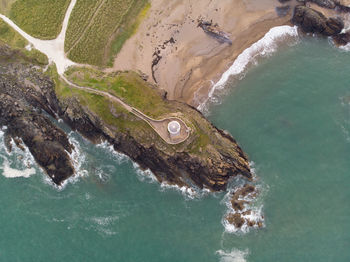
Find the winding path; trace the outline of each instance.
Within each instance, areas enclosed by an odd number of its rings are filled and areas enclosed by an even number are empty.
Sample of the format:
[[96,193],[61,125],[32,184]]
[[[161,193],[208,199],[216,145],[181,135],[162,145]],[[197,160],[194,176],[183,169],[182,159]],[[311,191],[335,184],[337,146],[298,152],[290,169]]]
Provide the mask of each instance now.
[[[62,75],[61,78],[69,85],[75,88],[80,89],[86,92],[92,93],[107,97],[112,101],[119,103],[121,105],[129,112],[148,123],[152,128],[166,143],[174,145],[179,144],[187,140],[191,133],[191,130],[186,124],[183,120],[177,117],[170,117],[162,119],[157,120],[150,117],[133,107],[123,101],[119,98],[107,92],[99,90],[89,87],[85,87],[77,85],[69,81],[66,77]],[[175,137],[171,137],[168,131],[168,124],[174,120],[178,122],[181,128],[179,135]]]
[[67,58],[64,49],[65,38],[69,20],[72,11],[75,5],[77,0],[72,0],[68,8],[62,25],[62,29],[60,33],[56,39],[52,40],[43,40],[35,38],[31,36],[25,32],[20,28],[11,20],[7,17],[0,13],[0,17],[10,26],[29,42],[38,50],[43,53],[46,54],[50,62],[54,62],[56,65],[58,74],[62,75],[68,67],[74,65],[78,65]]
[[[46,54],[50,62],[54,62],[57,68],[57,72],[66,83],[75,88],[83,90],[87,92],[98,94],[106,97],[122,105],[126,110],[148,123],[161,138],[168,144],[178,144],[184,142],[189,137],[191,129],[186,125],[184,121],[176,117],[171,117],[158,120],[152,118],[126,103],[119,98],[110,94],[110,93],[99,90],[89,87],[83,87],[70,82],[64,75],[64,73],[69,66],[79,65],[68,59],[64,51],[64,45],[69,19],[77,0],[72,0],[66,12],[61,31],[57,38],[53,40],[43,40],[32,37],[17,26],[14,22],[4,15],[0,14],[0,17],[38,50],[43,53]],[[181,127],[181,133],[176,137],[170,137],[168,130],[168,124],[174,120],[178,121]]]

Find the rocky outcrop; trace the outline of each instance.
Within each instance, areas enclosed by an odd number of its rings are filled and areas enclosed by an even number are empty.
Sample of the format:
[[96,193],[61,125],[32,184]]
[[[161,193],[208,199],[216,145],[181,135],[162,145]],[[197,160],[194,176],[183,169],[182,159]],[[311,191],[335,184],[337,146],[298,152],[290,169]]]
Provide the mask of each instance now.
[[215,24],[211,21],[205,21],[201,19],[199,19],[198,22],[198,27],[202,28],[203,31],[210,36],[216,39],[218,42],[223,43],[227,43],[230,45],[232,45],[232,41],[227,33],[226,33],[219,28],[218,24]]
[[[242,175],[248,179],[252,179],[247,157],[231,136],[212,126],[215,131],[213,135],[220,138],[221,142],[231,149],[234,149],[237,155],[233,155],[225,150],[218,150],[211,148],[212,152],[207,159],[202,159],[193,155],[186,151],[174,152],[168,152],[165,150],[159,150],[154,143],[149,143],[141,142],[139,138],[131,135],[127,132],[116,132],[98,117],[87,109],[82,107],[75,98],[62,101],[62,107],[66,109],[61,116],[74,130],[76,130],[92,141],[99,141],[106,140],[113,145],[115,150],[127,155],[134,161],[139,164],[142,169],[150,169],[160,182],[165,182],[181,186],[189,186],[194,185],[200,188],[206,187],[214,191],[225,190],[230,179],[238,175]],[[181,107],[186,107],[193,114],[197,114],[203,118],[199,112],[181,103],[177,103]]]
[[348,44],[350,41],[350,32],[345,32],[347,33],[342,33],[337,35],[333,37],[334,43],[339,46],[342,46]]
[[334,36],[340,33],[344,27],[344,23],[341,18],[336,17],[336,18],[330,17],[332,18],[327,18],[321,13],[313,9],[301,5],[295,7],[294,14],[292,20],[294,24],[299,26],[303,32],[308,33],[314,33],[326,36]]
[[259,228],[263,227],[263,221],[264,217],[260,214],[260,217],[257,216],[257,214],[253,215],[253,210],[249,206],[251,203],[252,199],[255,199],[258,193],[259,193],[255,186],[246,183],[243,187],[239,188],[232,194],[230,202],[232,211],[227,214],[226,219],[228,223],[234,225],[238,229],[242,228],[245,224],[248,227],[252,227]]
[[43,114],[43,110],[49,115],[54,116],[54,112],[59,111],[57,104],[57,100],[53,91],[53,84],[49,79],[42,76],[32,64],[19,52],[10,50],[8,47],[0,45],[0,127],[7,126],[6,132],[7,142],[11,137],[21,149],[21,141],[26,145],[36,161],[46,172],[55,183],[59,184],[66,179],[74,174],[74,170],[68,153],[72,152],[73,146],[70,144],[66,135],[62,130],[53,124],[49,117]]
[[52,119],[59,115],[72,129],[76,130],[94,143],[107,141],[113,145],[116,151],[123,153],[139,164],[142,169],[150,169],[160,182],[165,182],[181,186],[195,186],[201,188],[205,187],[214,191],[225,190],[230,179],[240,174],[248,179],[252,178],[247,157],[232,137],[228,134],[214,127],[195,109],[185,104],[173,101],[167,101],[175,110],[180,111],[185,115],[191,116],[198,128],[205,131],[210,143],[198,150],[204,154],[189,151],[186,146],[199,138],[194,134],[182,144],[172,147],[161,140],[155,132],[149,132],[147,124],[135,116],[126,112],[113,112],[116,118],[135,123],[141,126],[139,130],[128,129],[124,130],[119,126],[112,126],[106,123],[101,116],[92,112],[75,97],[56,97],[55,87],[52,81],[41,73],[40,69],[32,65],[30,61],[20,53],[0,45],[0,126],[7,126],[8,137],[23,141],[38,162],[56,184],[60,184],[75,173],[69,155],[73,148],[64,132],[52,123]]

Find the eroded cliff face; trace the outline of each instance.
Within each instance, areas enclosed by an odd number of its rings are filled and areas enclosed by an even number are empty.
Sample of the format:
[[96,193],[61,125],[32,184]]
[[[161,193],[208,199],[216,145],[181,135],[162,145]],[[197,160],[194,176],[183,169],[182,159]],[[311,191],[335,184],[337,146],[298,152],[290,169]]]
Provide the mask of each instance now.
[[[57,100],[53,90],[53,83],[47,78],[40,74],[27,58],[17,51],[13,51],[4,45],[0,46],[0,127],[7,126],[6,133],[7,141],[12,138],[20,148],[22,142],[27,146],[37,162],[46,172],[55,183],[59,184],[66,179],[74,174],[74,169],[71,162],[69,154],[72,152],[73,148],[64,132],[53,124],[50,119],[40,111],[45,110],[49,115],[54,116],[54,112],[58,112],[59,108],[55,106]],[[10,145],[7,149],[11,150]]]
[[[150,169],[160,182],[165,182],[182,186],[194,185],[200,188],[206,187],[214,191],[225,190],[229,179],[238,175],[242,175],[250,180],[252,177],[247,157],[231,136],[218,129],[211,125],[212,129],[212,136],[214,136],[217,144],[209,145],[205,150],[207,150],[207,158],[203,158],[180,147],[176,150],[167,150],[165,146],[152,141],[152,135],[157,137],[157,134],[147,134],[151,139],[146,142],[142,136],[132,136],[129,132],[115,131],[113,127],[105,124],[101,118],[91,112],[86,108],[82,107],[75,99],[61,100],[62,107],[66,109],[61,116],[71,127],[79,132],[92,141],[99,141],[106,140],[113,145],[115,150],[127,155],[134,161],[139,164],[142,169]],[[181,107],[186,107],[189,113],[198,115],[203,121],[207,122],[200,112],[182,103],[177,104]]]
[[[107,141],[113,145],[116,151],[123,153],[139,164],[142,169],[150,169],[160,182],[165,182],[182,186],[195,186],[201,188],[205,187],[213,191],[225,190],[228,182],[233,176],[242,175],[248,179],[252,179],[247,157],[232,137],[212,125],[195,109],[185,104],[173,101],[169,102],[174,109],[181,111],[184,116],[190,115],[193,122],[207,133],[208,144],[197,152],[188,150],[188,145],[196,142],[196,134],[179,146],[171,146],[160,140],[155,132],[150,132],[146,124],[140,122],[140,129],[135,131],[106,123],[102,117],[92,111],[75,97],[56,96],[54,83],[24,57],[20,53],[12,51],[8,47],[0,46],[0,126],[8,126],[7,132],[8,136],[21,139],[33,155],[35,159],[43,168],[56,184],[60,184],[75,173],[69,154],[73,149],[65,133],[52,122],[43,112],[55,117],[59,116],[73,129],[78,131],[85,137],[95,143]],[[119,119],[139,123],[137,117],[123,112],[114,112],[114,116]]]

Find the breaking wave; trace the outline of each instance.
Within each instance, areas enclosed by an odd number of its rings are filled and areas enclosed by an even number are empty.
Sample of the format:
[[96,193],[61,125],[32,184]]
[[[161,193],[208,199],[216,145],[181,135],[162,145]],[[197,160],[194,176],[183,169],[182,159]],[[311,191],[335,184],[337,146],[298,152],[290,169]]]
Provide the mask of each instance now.
[[216,251],[216,254],[220,256],[220,262],[244,262],[248,261],[246,259],[249,254],[249,250],[247,249],[243,251],[241,250],[235,249],[230,250],[232,251],[228,251],[220,250]]
[[35,163],[34,159],[28,149],[21,140],[22,144],[23,150],[17,147],[12,138],[10,144],[12,148],[11,152],[8,151],[5,145],[4,139],[4,131],[0,129],[0,149],[1,147],[0,155],[0,159],[4,160],[0,168],[2,171],[2,175],[7,178],[20,178],[18,177],[28,178],[33,175],[37,172]]
[[74,146],[74,148],[70,154],[69,153],[75,172],[75,174],[66,180],[60,185],[59,186],[52,182],[52,181],[45,173],[44,178],[45,183],[46,183],[61,191],[65,189],[68,184],[74,184],[80,180],[80,178],[88,176],[89,172],[84,167],[85,162],[86,164],[86,155],[81,148],[80,144],[76,137],[78,134],[72,131],[68,134],[68,139],[70,143]]
[[[261,182],[261,180],[259,184],[254,184],[257,194],[248,194],[247,196],[238,198],[238,200],[246,201],[246,205],[244,206],[243,210],[239,211],[235,210],[232,206],[231,201],[232,194],[243,187],[247,182],[245,179],[238,177],[231,182],[227,192],[222,201],[222,203],[228,208],[222,218],[222,224],[225,228],[225,232],[230,233],[238,234],[239,235],[248,233],[251,229],[255,229],[259,228],[258,222],[262,222],[262,227],[265,227],[264,213],[263,212],[264,207],[263,203],[264,197],[267,194],[269,187]],[[236,226],[232,224],[227,221],[227,216],[230,214],[234,214],[238,212],[245,221],[241,228],[237,228]],[[253,177],[253,181],[257,181],[255,168],[253,162],[251,162]],[[247,222],[248,221],[255,222],[254,226],[249,226]]]
[[206,109],[207,102],[212,100],[215,91],[219,89],[223,89],[228,81],[233,76],[238,76],[242,75],[250,64],[256,64],[259,57],[263,57],[268,56],[277,51],[279,44],[288,40],[293,44],[297,43],[299,38],[297,28],[295,25],[294,27],[288,26],[279,26],[270,29],[265,35],[264,37],[243,51],[236,59],[230,68],[223,74],[218,82],[213,85],[208,95],[207,100],[200,104],[197,108],[201,111],[205,111]]

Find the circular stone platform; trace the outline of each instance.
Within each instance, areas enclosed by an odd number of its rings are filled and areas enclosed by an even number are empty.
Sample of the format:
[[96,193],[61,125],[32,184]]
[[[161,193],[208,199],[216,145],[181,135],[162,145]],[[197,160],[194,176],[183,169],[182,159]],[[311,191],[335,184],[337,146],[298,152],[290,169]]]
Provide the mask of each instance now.
[[168,130],[171,135],[179,135],[181,130],[181,126],[179,122],[174,120],[175,121],[171,121],[168,125]]

